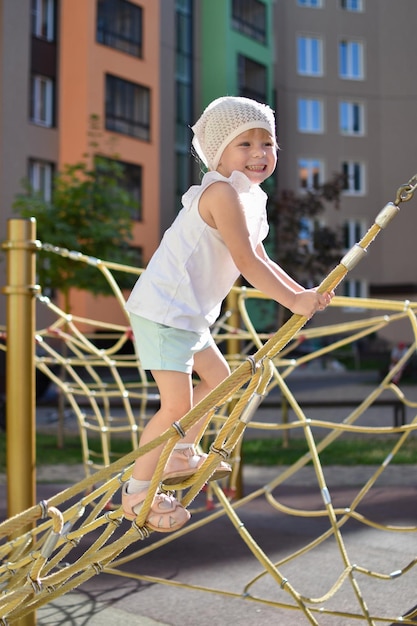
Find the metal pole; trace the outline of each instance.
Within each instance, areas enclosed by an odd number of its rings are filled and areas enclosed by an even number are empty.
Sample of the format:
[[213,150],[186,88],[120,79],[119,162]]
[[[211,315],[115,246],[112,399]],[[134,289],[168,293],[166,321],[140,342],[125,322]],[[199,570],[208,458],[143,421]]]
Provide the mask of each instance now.
[[[29,219],[9,219],[8,224],[8,240],[3,243],[3,248],[7,253],[7,285],[2,291],[7,297],[7,310],[6,394],[7,492],[8,516],[11,517],[33,506],[36,500],[36,449],[35,445],[36,427],[35,398],[35,306],[34,294],[38,288],[35,284],[36,221],[33,217]],[[33,626],[36,622],[36,614],[32,613],[18,621],[19,626]]]
[[[236,291],[231,291],[228,295],[226,299],[226,304],[227,308],[231,313],[230,317],[228,321],[230,325],[234,328],[240,328],[240,316],[238,308],[238,295]],[[241,341],[237,338],[229,338],[226,343],[227,345],[226,349],[228,357],[234,357],[240,354],[241,346]]]

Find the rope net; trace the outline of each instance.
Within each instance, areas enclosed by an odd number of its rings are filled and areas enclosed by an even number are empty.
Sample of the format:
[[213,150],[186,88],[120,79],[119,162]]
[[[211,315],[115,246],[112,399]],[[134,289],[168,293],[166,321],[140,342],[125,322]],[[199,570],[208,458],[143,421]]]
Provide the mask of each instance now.
[[[249,312],[251,302],[266,298],[257,290],[235,287],[234,292],[242,323],[239,329],[230,324],[233,312],[227,311],[213,330],[217,340],[238,339],[246,345],[239,354],[229,355],[233,368],[232,374],[174,426],[145,446],[138,448],[140,433],[158,399],[156,390],[143,371],[134,350],[125,350],[132,338],[129,325],[112,325],[67,314],[41,294],[37,296],[40,305],[48,308],[55,320],[48,328],[37,331],[36,340],[41,348],[36,358],[36,367],[54,382],[77,418],[86,476],[82,481],[0,524],[0,625],[11,624],[103,571],[171,585],[173,581],[125,572],[122,566],[225,515],[262,568],[243,588],[226,594],[243,597],[290,611],[299,611],[310,624],[319,624],[319,615],[341,616],[368,624],[400,622],[404,624],[416,624],[417,609],[398,615],[381,615],[371,612],[368,594],[379,584],[409,575],[417,562],[414,546],[410,546],[410,561],[398,564],[392,573],[371,568],[350,556],[344,532],[352,523],[414,539],[417,526],[386,525],[366,516],[360,508],[383,472],[387,472],[396,454],[417,429],[417,415],[406,423],[385,427],[360,425],[360,419],[385,392],[413,410],[417,405],[395,381],[417,348],[417,303],[381,300],[334,297],[331,306],[358,308],[368,311],[367,317],[347,323],[303,328],[307,319],[294,314],[275,334],[263,335],[256,331]],[[327,357],[399,320],[408,320],[413,338],[411,346],[365,399],[340,422],[310,418],[286,383],[293,372],[312,360]],[[209,454],[193,478],[174,487],[182,504],[199,514],[181,530],[153,543],[145,521],[153,495],[160,486],[164,467],[181,434],[205,417],[200,444]],[[341,507],[333,504],[319,455],[343,435],[373,436],[395,435],[389,456],[365,481],[352,500]],[[245,495],[239,494],[241,445],[246,429],[263,429],[284,440],[296,431],[303,432],[309,451],[263,487]],[[326,527],[311,541],[276,562],[263,550],[239,516],[250,503],[263,499],[279,516],[322,518]],[[133,524],[124,519],[119,505],[121,485],[128,479],[135,459],[163,442],[164,448],[143,507]],[[335,547],[335,577],[319,597],[298,588],[284,574],[288,564],[295,566],[308,554],[317,558],[331,539]],[[415,178],[397,193],[396,204],[387,204],[363,239],[343,259],[318,288],[323,291],[335,288],[397,211],[399,203],[411,197],[416,185]],[[323,505],[316,510],[294,508],[283,502],[279,489],[308,464],[312,464]],[[135,272],[132,268],[124,268],[44,244],[51,253],[72,256],[74,262],[91,263],[105,276],[123,308],[124,298],[112,274],[113,269]],[[294,419],[277,419],[272,422],[257,421],[257,410],[273,389],[279,390],[281,400],[294,412]],[[231,479],[207,484],[209,477],[223,457],[233,464]],[[302,340],[320,338],[324,347],[300,357],[295,352]],[[113,443],[118,436],[130,439],[132,451],[119,459],[113,451]],[[354,597],[347,612],[337,606],[341,591],[348,584]],[[258,586],[266,580],[277,587],[272,597],[263,597]],[[225,590],[199,586],[199,590],[223,595]],[[141,539],[145,548],[126,551]],[[318,440],[314,428],[329,433]],[[310,583],[317,577],[313,569]]]

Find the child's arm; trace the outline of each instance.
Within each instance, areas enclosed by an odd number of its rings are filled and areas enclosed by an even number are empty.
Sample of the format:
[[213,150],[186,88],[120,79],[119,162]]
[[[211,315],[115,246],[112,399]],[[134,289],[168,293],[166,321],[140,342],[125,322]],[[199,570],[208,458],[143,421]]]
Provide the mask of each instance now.
[[[266,262],[279,279],[283,281],[288,287],[298,293],[306,292],[305,288],[287,274],[283,268],[271,259],[268,255],[262,243],[260,243],[256,250],[257,254]],[[325,301],[324,306],[321,302],[318,308],[321,310],[325,308],[329,304],[331,300],[334,296],[334,291],[329,292],[324,294]],[[316,288],[313,288],[312,291],[316,291]]]
[[259,254],[260,250],[256,251],[252,246],[243,211],[239,198],[235,190],[227,182],[217,182],[209,186],[202,195],[199,204],[199,211],[202,218],[211,226],[219,231],[237,267],[241,273],[250,284],[295,313],[305,316],[310,317],[319,309],[323,309],[329,303],[331,296],[327,294],[319,294],[313,290],[306,290],[298,291],[301,287],[281,270],[280,272],[273,268],[267,260],[266,253]]
[[301,292],[305,291],[305,288],[287,274],[284,269],[275,262],[268,256],[264,247],[262,243],[260,243],[257,248],[256,251],[259,257],[263,259],[269,266],[277,276],[281,280],[290,288],[297,292]]

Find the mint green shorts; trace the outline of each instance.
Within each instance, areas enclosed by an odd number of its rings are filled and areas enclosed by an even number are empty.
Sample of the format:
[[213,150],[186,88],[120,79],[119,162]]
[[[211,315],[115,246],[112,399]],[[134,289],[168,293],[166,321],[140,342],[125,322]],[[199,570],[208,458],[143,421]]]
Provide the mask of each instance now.
[[164,325],[130,313],[131,326],[134,334],[136,347],[142,367],[146,370],[162,370],[177,371],[189,374],[193,372],[194,356],[197,353],[215,344],[209,329],[201,334],[196,332],[179,329]]

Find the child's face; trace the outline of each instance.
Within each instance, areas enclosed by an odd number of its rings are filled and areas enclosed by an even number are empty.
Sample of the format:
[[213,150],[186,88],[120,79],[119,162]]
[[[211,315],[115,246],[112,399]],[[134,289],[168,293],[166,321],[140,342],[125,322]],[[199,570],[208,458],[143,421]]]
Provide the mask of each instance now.
[[276,166],[277,156],[276,143],[274,138],[264,129],[257,128],[243,132],[230,142],[222,153],[219,163],[216,170],[225,177],[229,177],[234,170],[240,171],[246,175],[253,184],[260,184],[273,173]]

